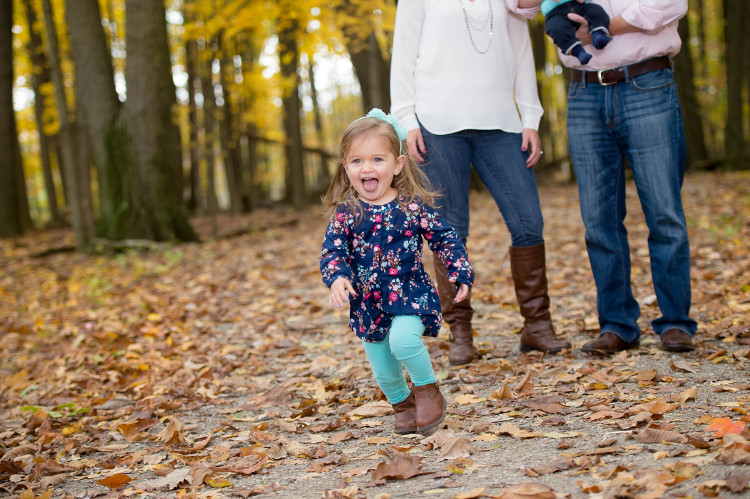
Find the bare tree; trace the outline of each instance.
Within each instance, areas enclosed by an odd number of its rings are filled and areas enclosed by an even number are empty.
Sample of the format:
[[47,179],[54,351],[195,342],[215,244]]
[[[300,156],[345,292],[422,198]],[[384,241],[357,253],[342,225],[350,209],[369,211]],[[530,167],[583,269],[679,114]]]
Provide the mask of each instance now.
[[0,237],[18,236],[31,227],[31,222],[16,125],[13,101],[13,57],[12,46],[13,0],[0,0],[0,149],[3,153],[0,162]]
[[81,180],[78,170],[75,129],[70,119],[61,66],[57,31],[54,22],[50,0],[42,0],[43,13],[47,37],[47,55],[50,65],[50,74],[54,85],[55,95],[55,101],[60,127],[60,147],[62,154],[60,162],[68,180],[66,184],[67,193],[66,197],[75,239],[76,246],[79,251],[86,251],[90,250],[91,240],[93,235],[85,222],[87,218],[84,214],[83,209],[81,191]]

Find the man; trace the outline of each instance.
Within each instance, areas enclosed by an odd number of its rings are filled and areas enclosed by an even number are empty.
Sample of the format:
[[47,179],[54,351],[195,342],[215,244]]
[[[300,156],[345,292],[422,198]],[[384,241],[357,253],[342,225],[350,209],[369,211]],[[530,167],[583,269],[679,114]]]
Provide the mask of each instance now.
[[[591,0],[604,7],[610,17],[611,42],[602,50],[590,50],[593,57],[585,67],[573,56],[560,54],[561,61],[573,70],[568,96],[567,126],[570,152],[578,184],[582,216],[586,230],[586,243],[597,288],[597,305],[601,332],[599,337],[583,346],[582,351],[611,353],[639,347],[640,330],[637,323],[640,311],[631,289],[630,276],[631,264],[626,230],[625,161],[629,164],[649,230],[648,242],[654,288],[662,315],[652,322],[654,332],[660,336],[662,349],[673,353],[694,350],[692,339],[698,325],[689,316],[691,296],[689,240],[680,192],[685,172],[685,142],[681,110],[673,77],[671,58],[680,51],[681,43],[677,30],[678,22],[687,12],[687,0]],[[592,45],[586,22],[581,16],[569,14],[570,18],[581,24],[576,34],[586,47]],[[529,6],[539,0],[520,0],[519,4]]]

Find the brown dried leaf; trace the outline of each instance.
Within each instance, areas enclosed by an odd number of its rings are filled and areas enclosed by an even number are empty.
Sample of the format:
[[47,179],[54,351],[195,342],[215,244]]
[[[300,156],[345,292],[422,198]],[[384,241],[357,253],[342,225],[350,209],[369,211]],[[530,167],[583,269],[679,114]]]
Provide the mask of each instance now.
[[532,377],[534,372],[529,371],[516,386],[516,391],[517,397],[527,396],[533,393],[534,389],[534,385]]
[[382,462],[372,471],[372,480],[375,481],[386,479],[406,479],[426,473],[421,471],[422,466],[420,457],[412,456],[402,453],[397,453],[390,463]]
[[546,485],[533,482],[523,482],[503,489],[501,489],[501,493],[496,499],[556,499],[556,494],[552,488]]
[[498,399],[511,399],[515,398],[510,389],[507,378],[503,382],[503,386],[499,389],[492,392],[492,397]]
[[687,443],[687,437],[677,432],[663,430],[659,430],[651,428],[647,428],[636,434],[635,438],[639,441],[646,443],[670,442],[677,443]]
[[181,444],[185,446],[186,442],[182,433],[182,425],[176,417],[172,416],[172,420],[170,422],[156,437],[157,440],[168,444],[174,445]]
[[106,477],[95,482],[101,485],[105,486],[112,490],[118,489],[130,482],[134,479],[123,473],[116,473],[116,474]]
[[393,410],[392,405],[386,401],[377,401],[365,404],[347,413],[350,418],[360,418],[379,417],[392,414]]

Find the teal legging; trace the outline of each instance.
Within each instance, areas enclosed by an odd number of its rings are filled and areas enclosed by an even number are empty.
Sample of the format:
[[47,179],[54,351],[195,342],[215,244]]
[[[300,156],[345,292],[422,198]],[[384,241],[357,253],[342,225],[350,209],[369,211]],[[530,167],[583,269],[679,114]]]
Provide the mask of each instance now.
[[422,386],[437,382],[429,354],[421,339],[425,328],[421,322],[419,316],[395,316],[385,340],[378,342],[362,342],[376,381],[390,403],[396,404],[406,399],[410,392],[403,372],[402,365],[406,367],[414,386]]

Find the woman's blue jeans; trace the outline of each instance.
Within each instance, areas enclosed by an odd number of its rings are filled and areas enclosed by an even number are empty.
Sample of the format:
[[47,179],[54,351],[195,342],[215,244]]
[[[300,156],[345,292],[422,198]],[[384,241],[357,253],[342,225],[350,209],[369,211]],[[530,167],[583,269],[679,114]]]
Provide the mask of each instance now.
[[648,242],[653,284],[662,315],[651,323],[658,336],[670,328],[677,328],[692,336],[696,330],[696,322],[689,317],[691,297],[689,240],[681,197],[681,187],[685,172],[685,142],[680,105],[671,69],[660,69],[609,86],[573,81],[569,85],[567,125],[570,152],[578,184],[582,217],[586,230],[586,243],[597,290],[597,305],[601,332],[612,332],[630,343],[641,336],[637,321],[640,311],[632,292],[630,251],[624,221],[626,216],[625,159],[630,167],[649,231]]
[[469,234],[469,184],[472,165],[496,203],[510,232],[512,247],[526,247],[543,243],[543,220],[534,170],[525,166],[528,153],[521,150],[521,133],[509,133],[498,130],[466,130],[444,135],[432,134],[420,125],[427,152],[424,168],[432,187],[438,191],[437,211],[456,231],[460,238],[465,241]]

